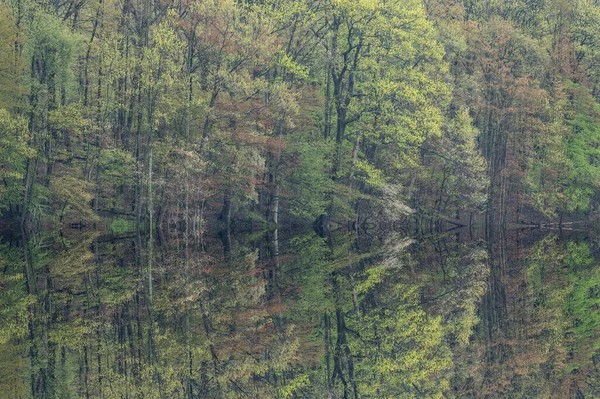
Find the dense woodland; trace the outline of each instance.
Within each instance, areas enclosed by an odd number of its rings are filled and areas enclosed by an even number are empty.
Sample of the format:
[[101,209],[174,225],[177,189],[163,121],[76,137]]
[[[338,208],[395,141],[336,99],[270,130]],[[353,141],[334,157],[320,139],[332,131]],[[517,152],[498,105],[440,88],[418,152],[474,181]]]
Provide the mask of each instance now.
[[600,396],[600,317],[597,310],[600,305],[599,240],[575,234],[559,237],[555,234],[522,235],[515,229],[488,246],[464,233],[406,239],[404,233],[358,238],[353,232],[321,237],[314,232],[283,238],[272,232],[265,241],[260,235],[181,240],[174,233],[168,244],[150,250],[141,235],[110,240],[96,232],[66,235],[60,240],[38,237],[19,246],[4,243],[0,248],[2,290],[0,294],[0,398],[15,399],[91,398],[230,399],[484,398],[582,399]]
[[[0,398],[329,398],[592,398],[600,396],[600,245],[595,231],[581,237],[564,224],[558,234],[524,235],[516,226],[596,219],[600,203],[600,2],[593,0],[9,0],[0,0],[0,229],[21,230],[0,242]],[[399,227],[401,233],[377,235],[368,226]],[[441,224],[468,228],[430,235]],[[470,227],[485,220],[485,232]],[[313,225],[320,234],[299,227]],[[405,238],[417,230],[418,239]]]
[[600,78],[600,6],[593,1],[362,0],[234,1],[47,1],[11,0],[0,3],[0,45],[1,207],[4,215],[16,215],[29,230],[46,222],[82,221],[89,225],[102,215],[119,214],[152,232],[157,226],[189,231],[241,219],[272,223],[347,221],[372,218],[393,218],[415,212],[435,219],[454,218],[464,221],[485,211],[489,223],[526,222],[593,215],[597,205],[600,174],[598,85]]

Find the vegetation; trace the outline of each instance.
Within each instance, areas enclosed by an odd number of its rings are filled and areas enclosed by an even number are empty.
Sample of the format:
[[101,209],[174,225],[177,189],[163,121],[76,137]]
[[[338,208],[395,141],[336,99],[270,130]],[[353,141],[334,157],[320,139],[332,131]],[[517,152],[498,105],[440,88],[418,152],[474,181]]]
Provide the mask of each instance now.
[[369,237],[343,233],[321,238],[313,232],[289,239],[258,235],[184,240],[171,238],[166,246],[154,247],[134,234],[109,241],[93,232],[53,239],[38,236],[23,247],[4,245],[0,250],[0,350],[3,369],[0,386],[9,397],[210,398],[395,397],[500,398],[518,396],[537,398],[594,397],[598,392],[599,371],[597,364],[600,323],[596,313],[600,283],[597,258],[592,253],[598,242],[565,232],[562,240],[552,233],[533,237],[514,231],[505,239],[489,246],[455,233],[410,240],[399,234]]
[[[597,219],[600,197],[600,3],[589,0],[510,1],[502,0],[312,0],[66,1],[0,0],[0,228],[20,226],[20,242],[0,246],[0,367],[0,394],[16,398],[153,398],[353,398],[594,397],[600,395],[599,297],[600,278],[595,240],[546,234],[530,242],[506,227],[554,222],[567,232],[566,221]],[[424,233],[442,225],[470,226],[485,218],[485,241],[465,240],[463,233],[420,236],[418,242],[399,236],[363,238],[369,226],[398,226]],[[281,226],[313,225],[316,231],[284,241]],[[231,233],[247,228],[257,235],[240,240]]]
[[588,216],[598,208],[598,142],[598,33],[595,28],[600,11],[593,1],[507,3],[502,1],[398,0],[340,1],[316,0],[243,2],[234,0],[159,4],[106,0],[81,3],[3,1],[0,7],[0,91],[3,193],[0,205],[5,215],[21,215],[23,227],[31,228],[46,219],[54,221],[94,221],[94,215],[124,217],[148,228],[202,229],[219,219],[225,226],[248,217],[276,224],[334,220],[340,222],[382,217],[393,219],[413,211],[434,218],[465,218],[486,212],[489,224]]

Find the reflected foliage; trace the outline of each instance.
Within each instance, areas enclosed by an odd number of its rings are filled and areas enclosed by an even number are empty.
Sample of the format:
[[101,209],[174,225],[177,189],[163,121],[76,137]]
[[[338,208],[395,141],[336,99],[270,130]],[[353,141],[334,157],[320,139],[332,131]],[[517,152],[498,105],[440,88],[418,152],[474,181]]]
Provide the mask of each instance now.
[[306,397],[359,398],[530,397],[534,398],[591,397],[597,394],[600,321],[596,316],[600,282],[594,241],[574,234],[564,236],[523,231],[504,232],[492,246],[465,230],[410,239],[397,233],[353,232],[321,237],[313,233],[281,238],[277,231],[255,235],[217,236],[191,240],[173,239],[151,247],[139,236],[115,239],[92,233],[55,239],[36,237],[2,246],[0,284],[1,313],[0,344],[3,368],[0,386],[14,398],[104,397],[109,398],[299,398]]

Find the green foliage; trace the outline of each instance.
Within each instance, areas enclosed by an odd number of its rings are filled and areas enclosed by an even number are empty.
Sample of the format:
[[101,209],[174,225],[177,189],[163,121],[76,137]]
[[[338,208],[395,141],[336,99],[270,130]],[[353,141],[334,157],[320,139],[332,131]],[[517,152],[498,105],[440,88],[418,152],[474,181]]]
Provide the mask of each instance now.
[[294,264],[290,263],[285,264],[286,272],[294,275],[302,289],[301,295],[296,300],[294,307],[295,311],[302,317],[320,317],[320,313],[333,310],[333,304],[331,296],[331,288],[328,284],[327,279],[332,270],[332,264],[328,260],[331,254],[331,248],[328,247],[326,240],[313,233],[308,235],[300,236],[294,238],[291,243],[295,252],[299,255],[297,259],[299,263]]
[[77,51],[81,38],[78,34],[74,33],[56,17],[38,9],[33,15],[27,34],[27,39],[24,44],[24,51],[30,64],[33,65],[32,74],[38,81],[31,82],[33,91],[41,90],[49,96],[57,96],[57,90],[61,87],[68,87],[74,76],[71,66]]
[[444,124],[444,134],[440,137],[429,140],[423,147],[425,160],[419,171],[422,184],[414,195],[419,201],[419,207],[423,210],[435,210],[445,215],[462,211],[479,212],[483,210],[488,200],[488,194],[489,180],[485,160],[477,149],[477,139],[479,132],[473,125],[467,109],[458,111],[455,116]]
[[597,127],[597,122],[600,115],[600,107],[585,87],[569,81],[566,90],[569,96],[569,101],[562,101],[557,104],[558,110],[549,111],[549,117],[554,118],[560,117],[565,119],[554,121],[546,135],[538,142],[536,149],[537,158],[532,161],[527,179],[533,204],[548,216],[553,217],[562,212],[581,214],[592,210],[592,201],[600,184],[600,155],[598,151],[600,132]]
[[48,112],[48,122],[50,128],[56,131],[68,132],[77,136],[80,136],[90,129],[91,121],[83,115],[85,111],[80,103],[73,103]]
[[597,341],[597,337],[600,331],[600,318],[595,310],[600,306],[600,269],[597,267],[592,267],[582,272],[571,275],[572,285],[572,289],[567,299],[566,306],[567,313],[573,318],[573,324],[570,330],[573,334],[573,346],[577,348],[577,357],[571,362],[569,371],[591,364],[594,354],[600,349],[600,345]]
[[27,332],[28,306],[32,303],[31,298],[27,293],[27,284],[23,270],[23,263],[20,259],[20,251],[17,249],[9,249],[5,243],[0,248],[0,285],[2,288],[0,291],[0,310],[0,345],[3,346],[11,342],[21,339],[26,336]]
[[11,205],[21,204],[23,200],[23,188],[22,183],[25,176],[26,160],[32,156],[33,152],[29,149],[28,144],[29,138],[26,121],[22,117],[16,116],[11,116],[8,111],[0,108],[0,182],[0,210],[5,209]]
[[24,93],[21,84],[21,75],[23,67],[23,61],[21,56],[17,51],[16,45],[21,43],[20,33],[16,26],[15,21],[11,14],[11,11],[3,1],[0,5],[0,58],[2,61],[0,64],[0,109],[6,109],[10,110],[21,104],[20,96]]
[[65,176],[56,176],[51,179],[50,184],[50,190],[52,198],[52,202],[55,206],[61,221],[66,213],[70,212],[75,219],[81,220],[92,221],[97,220],[97,216],[93,212],[91,208],[91,203],[94,197],[90,190],[92,186],[88,181],[72,176],[67,175]]
[[130,153],[122,149],[116,148],[109,148],[101,150],[98,161],[98,170],[100,182],[115,185],[132,184],[134,177],[134,158]]
[[135,230],[135,226],[133,222],[131,221],[120,219],[116,219],[112,221],[111,222],[110,227],[111,231],[115,234],[121,234],[131,232]]
[[[28,350],[40,358],[30,364],[32,397],[79,396],[210,397],[442,397],[454,394],[449,382],[454,371],[471,396],[543,396],[546,392],[531,376],[556,377],[568,361],[572,371],[592,367],[598,330],[594,250],[577,242],[561,247],[553,236],[540,240],[513,270],[478,246],[450,240],[419,240],[417,250],[405,251],[414,241],[391,237],[386,258],[353,234],[322,238],[312,234],[297,238],[289,247],[278,243],[234,242],[228,228],[238,229],[235,218],[278,224],[322,220],[345,228],[349,222],[371,223],[428,215],[432,229],[447,222],[460,224],[486,210],[490,236],[496,224],[530,219],[586,216],[598,208],[600,185],[600,30],[600,7],[595,1],[409,0],[303,0],[147,2],[26,2],[0,2],[0,210],[22,211],[27,227],[45,226],[42,221],[97,221],[95,210],[123,215],[109,224],[114,234],[134,231],[132,219],[154,232],[155,220],[163,238],[178,247],[158,258],[142,237],[123,243],[102,243],[89,236],[73,241],[65,229],[58,242],[29,246],[34,262],[2,266],[0,328],[0,353],[14,359],[29,327]],[[224,229],[221,248],[210,250],[212,236],[202,234],[213,226]],[[486,344],[465,356],[471,342],[486,337]],[[462,354],[479,367],[452,365]],[[495,392],[486,392],[497,371],[499,376]],[[51,248],[52,260],[40,255],[41,248]],[[204,251],[191,250],[194,239]],[[126,252],[120,264],[110,262]]]
[[358,362],[357,368],[360,390],[365,395],[376,397],[390,397],[409,398],[419,393],[441,398],[449,387],[449,381],[443,377],[453,365],[450,351],[443,343],[444,334],[441,317],[431,317],[419,305],[418,287],[391,283],[394,268],[376,266],[369,269],[369,278],[357,288],[362,296],[373,289],[373,295],[377,295],[380,308],[369,310],[364,316],[348,321],[349,330],[356,332],[361,338],[349,342],[349,347],[362,361]]
[[568,124],[573,133],[565,138],[566,153],[572,164],[568,178],[568,187],[566,191],[566,209],[571,212],[588,210],[590,206],[590,201],[594,194],[594,190],[600,187],[600,129],[597,124],[600,119],[600,107],[586,89],[574,85],[571,89],[574,99],[571,104],[573,115],[568,119]]
[[382,171],[377,169],[371,165],[367,161],[359,160],[356,162],[356,166],[358,174],[357,178],[361,179],[368,185],[373,188],[379,188],[385,185],[385,178]]
[[[598,45],[593,24],[600,14],[594,2],[509,3],[498,1],[334,1],[260,2],[212,1],[154,8],[137,4],[121,9],[111,0],[98,7],[88,4],[78,7],[12,2],[2,5],[0,54],[5,58],[0,71],[0,105],[26,120],[34,158],[24,194],[30,208],[36,184],[47,187],[62,167],[94,184],[98,208],[136,212],[141,219],[177,213],[176,208],[195,209],[201,204],[223,203],[221,210],[211,206],[209,215],[253,212],[268,221],[275,213],[309,220],[325,214],[336,219],[355,219],[357,210],[387,218],[414,209],[443,218],[501,208],[519,209],[528,205],[552,218],[564,213],[581,214],[595,208],[600,177],[597,170],[595,83],[598,76]],[[25,97],[19,87],[20,81],[30,90]]]
[[330,158],[332,153],[331,143],[319,143],[314,136],[307,136],[300,134],[286,136],[287,151],[293,154],[295,159],[297,159],[296,163],[284,180],[285,190],[293,192],[290,201],[290,213],[295,216],[309,220],[315,220],[319,215],[327,213],[334,187],[332,182],[327,176],[327,172],[331,166]]

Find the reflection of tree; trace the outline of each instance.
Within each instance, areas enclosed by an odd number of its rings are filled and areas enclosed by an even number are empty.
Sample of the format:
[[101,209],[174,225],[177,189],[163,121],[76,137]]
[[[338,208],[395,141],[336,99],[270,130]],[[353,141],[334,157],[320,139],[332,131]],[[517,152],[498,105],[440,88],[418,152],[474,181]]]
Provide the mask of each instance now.
[[[595,397],[596,393],[594,383],[597,379],[596,357],[598,352],[595,347],[600,324],[595,323],[594,287],[598,286],[595,280],[595,261],[591,254],[588,240],[583,241],[578,237],[565,237],[561,240],[557,236],[519,233],[514,230],[499,234],[491,249],[490,276],[480,312],[482,322],[475,338],[471,345],[472,352],[484,353],[483,362],[478,365],[474,363],[471,368],[471,383],[463,385],[462,397],[485,397],[489,398],[522,397],[540,398]],[[459,361],[464,364],[469,357],[460,357]]]
[[473,240],[470,234],[465,238],[466,232],[460,232],[424,237],[410,247],[411,256],[404,267],[404,281],[407,286],[419,286],[421,303],[427,313],[441,317],[444,339],[443,343],[451,349],[453,357],[452,383],[453,387],[452,393],[459,397],[475,383],[473,370],[482,360],[482,353],[471,345],[473,335],[479,328],[480,319],[477,313],[483,295],[486,290],[486,281],[489,275],[488,254],[481,241]]
[[26,397],[27,387],[23,378],[26,368],[26,355],[24,346],[20,343],[27,337],[28,328],[29,299],[26,288],[27,284],[25,275],[23,271],[23,263],[20,248],[12,248],[3,243],[0,247],[0,371],[0,392],[4,395],[20,399]]
[[[513,390],[537,396],[539,387],[526,383],[527,387],[522,386],[525,378],[545,360],[527,328],[527,319],[530,315],[526,311],[531,299],[526,293],[526,283],[517,263],[522,255],[520,246],[508,248],[505,232],[498,232],[496,239],[490,246],[491,259],[490,266],[491,271],[488,283],[488,291],[484,297],[481,310],[482,326],[479,337],[483,343],[484,363],[479,376],[481,385],[475,388],[486,397],[503,397]],[[519,243],[515,239],[509,243]]]
[[[419,285],[411,286],[403,273],[410,241],[398,241],[384,258],[379,242],[367,243],[352,235],[321,238],[311,234],[287,242],[274,235],[243,242],[230,235],[219,242],[207,240],[202,249],[180,240],[154,248],[152,275],[148,274],[149,249],[143,239],[104,240],[92,234],[73,240],[63,239],[56,245],[47,240],[27,245],[27,281],[19,252],[13,253],[11,266],[1,277],[12,289],[3,291],[3,303],[9,304],[7,317],[20,321],[6,335],[8,342],[1,350],[16,359],[30,357],[30,363],[16,362],[12,381],[22,381],[11,389],[16,392],[30,391],[32,397],[170,397],[237,398],[243,396],[259,398],[394,396],[401,397],[417,392],[442,392],[448,385],[442,373],[452,365],[442,316],[431,314],[423,306]],[[30,326],[26,327],[28,314],[32,315]],[[26,347],[18,337],[28,338]],[[26,280],[32,300],[29,304]]]
[[[325,348],[324,368],[327,372],[327,390],[329,397],[389,397],[438,396],[448,392],[449,385],[448,372],[453,368],[449,343],[455,341],[454,335],[467,319],[471,320],[468,331],[473,324],[475,304],[483,289],[481,280],[486,276],[485,250],[464,248],[450,267],[444,269],[458,277],[436,287],[435,273],[442,273],[442,269],[422,267],[419,261],[430,256],[421,254],[419,250],[430,250],[435,240],[417,244],[400,237],[392,237],[384,243],[374,240],[367,243],[353,235],[337,236],[324,239],[303,237],[295,239],[300,248],[294,267],[302,271],[293,279],[302,286],[295,310],[305,314],[323,312],[324,316],[320,319]],[[458,306],[444,308],[438,299],[446,295]],[[411,245],[419,247],[414,256],[408,252]],[[323,383],[323,378],[314,377],[315,385]],[[468,294],[472,303],[466,305]]]
[[[312,233],[285,240],[278,235],[207,238],[201,246],[179,239],[154,247],[152,279],[148,281],[148,242],[139,238],[108,240],[93,234],[73,238],[29,240],[25,251],[4,246],[1,253],[0,361],[5,372],[0,379],[0,387],[14,397],[195,398],[289,398],[312,397],[336,398],[433,397],[589,397],[599,391],[597,336],[600,326],[596,313],[600,280],[589,243],[576,239],[564,242],[555,237],[499,235],[488,255],[484,245],[452,233],[411,240],[400,237],[362,237],[352,233],[321,238]],[[150,303],[149,282],[154,290]]]

